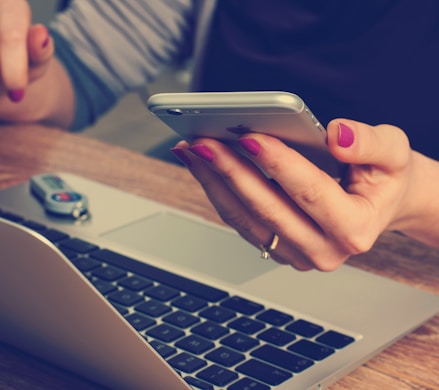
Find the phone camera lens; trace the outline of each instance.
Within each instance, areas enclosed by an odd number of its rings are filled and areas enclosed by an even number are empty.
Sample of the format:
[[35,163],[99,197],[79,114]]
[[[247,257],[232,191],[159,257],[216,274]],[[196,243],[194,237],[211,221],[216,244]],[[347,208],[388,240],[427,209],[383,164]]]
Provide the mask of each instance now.
[[184,112],[180,109],[169,109],[167,110],[168,114],[179,116],[177,115],[182,115],[183,113]]

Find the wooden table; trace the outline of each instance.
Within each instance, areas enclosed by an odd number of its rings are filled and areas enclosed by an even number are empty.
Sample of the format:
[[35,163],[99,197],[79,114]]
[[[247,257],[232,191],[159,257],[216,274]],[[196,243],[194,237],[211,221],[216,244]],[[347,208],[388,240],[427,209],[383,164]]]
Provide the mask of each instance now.
[[[45,172],[70,172],[114,186],[135,194],[164,202],[175,207],[199,214],[219,223],[219,219],[196,182],[184,168],[149,158],[139,154],[78,135],[72,134],[56,129],[25,125],[16,127],[10,126],[0,127],[0,189],[28,180],[34,174]],[[380,354],[331,387],[332,390],[351,389],[439,389],[439,315]],[[439,252],[400,235],[389,233],[382,236],[371,252],[351,259],[350,263],[356,266],[417,287],[421,289],[439,294]],[[8,346],[0,343],[0,390],[59,390],[97,390],[101,387]]]

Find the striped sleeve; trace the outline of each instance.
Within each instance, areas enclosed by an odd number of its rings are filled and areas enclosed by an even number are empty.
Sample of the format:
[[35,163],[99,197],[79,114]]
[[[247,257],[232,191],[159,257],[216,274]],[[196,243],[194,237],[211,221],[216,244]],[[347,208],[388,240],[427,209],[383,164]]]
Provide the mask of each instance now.
[[[77,107],[74,128],[77,129],[90,124],[126,93],[143,86],[156,78],[165,66],[188,57],[192,51],[195,6],[192,0],[73,0],[70,7],[55,18],[50,27],[54,33],[60,56],[75,85]],[[93,112],[83,112],[88,109],[81,102],[96,106],[88,108]]]

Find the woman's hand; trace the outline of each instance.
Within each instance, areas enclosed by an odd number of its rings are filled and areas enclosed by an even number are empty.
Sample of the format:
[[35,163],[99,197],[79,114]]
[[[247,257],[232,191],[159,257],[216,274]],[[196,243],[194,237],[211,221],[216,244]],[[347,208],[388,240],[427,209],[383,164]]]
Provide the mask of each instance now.
[[24,96],[25,90],[29,83],[41,77],[47,68],[48,63],[53,56],[53,46],[47,28],[42,25],[37,25],[31,26],[31,12],[28,3],[24,0],[0,0],[0,47],[1,81],[2,93],[8,96],[9,100],[13,102],[18,102],[22,100]]
[[47,28],[42,24],[31,25],[31,10],[26,0],[0,0],[0,122],[32,122],[45,121],[49,123],[59,121],[60,125],[68,126],[72,118],[73,94],[69,88],[70,82],[62,67],[54,58],[54,45]]
[[[238,231],[240,235],[257,247],[269,245],[274,233],[280,237],[279,243],[271,255],[278,262],[291,265],[300,270],[308,270],[314,268],[325,271],[333,270],[354,254],[368,251],[382,232],[386,230],[418,229],[418,216],[422,213],[415,204],[423,199],[419,194],[423,184],[422,170],[427,168],[437,173],[437,163],[412,151],[406,136],[400,129],[389,125],[371,126],[344,119],[331,122],[328,126],[328,145],[332,154],[339,160],[350,165],[345,177],[340,184],[289,147],[273,137],[253,133],[244,135],[238,142],[248,159],[221,143],[212,139],[198,139],[190,145],[183,141],[173,150],[186,164],[202,186],[223,220]],[[269,180],[256,166],[261,168],[274,180]],[[439,237],[439,225],[437,232],[432,242]]]

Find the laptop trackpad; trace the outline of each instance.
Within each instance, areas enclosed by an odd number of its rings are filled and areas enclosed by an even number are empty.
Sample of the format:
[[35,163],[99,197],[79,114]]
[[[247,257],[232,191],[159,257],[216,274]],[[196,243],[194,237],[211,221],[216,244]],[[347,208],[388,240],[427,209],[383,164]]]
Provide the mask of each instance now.
[[105,233],[102,236],[124,246],[143,253],[192,269],[235,284],[243,283],[277,267],[276,263],[272,261],[264,261],[259,258],[259,251],[233,232],[229,232],[213,226],[201,223],[179,215],[170,213],[161,213],[140,220],[130,224]]

